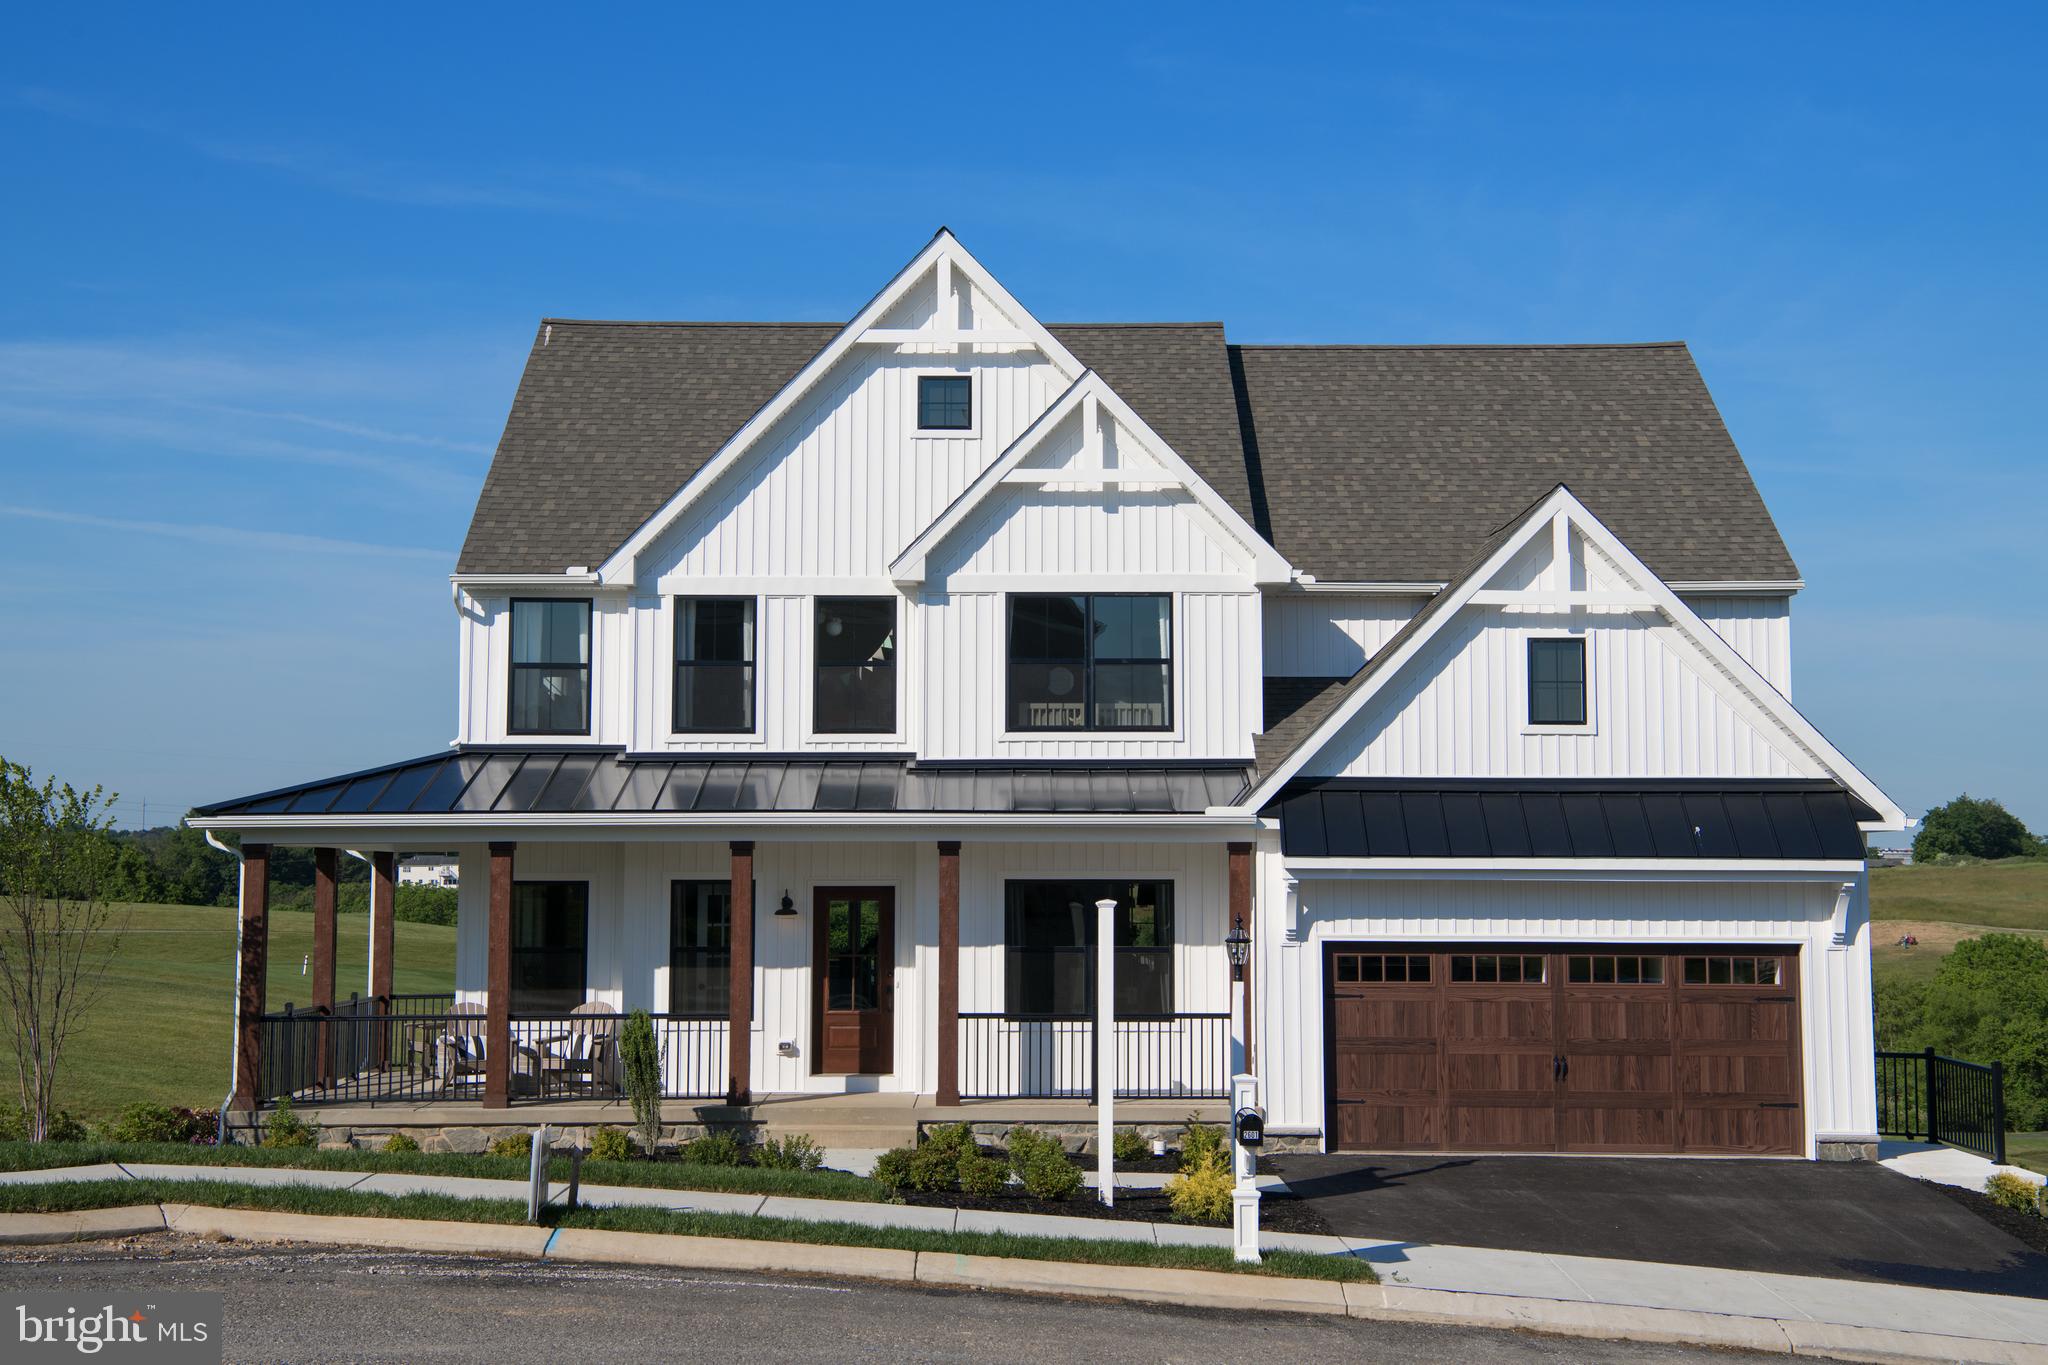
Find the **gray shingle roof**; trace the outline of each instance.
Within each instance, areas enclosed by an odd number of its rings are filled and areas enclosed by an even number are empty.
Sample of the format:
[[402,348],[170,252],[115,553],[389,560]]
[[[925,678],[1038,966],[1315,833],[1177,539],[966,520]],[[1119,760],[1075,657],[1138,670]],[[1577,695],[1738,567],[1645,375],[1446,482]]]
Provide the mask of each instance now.
[[[1343,347],[1229,346],[1219,323],[1052,326],[1053,333],[1117,392],[1298,567],[1326,581],[1444,581],[1493,530],[1559,482],[1565,483],[1666,580],[1793,579],[1797,571],[1684,345],[1596,347]],[[462,573],[556,572],[605,560],[837,333],[839,324],[549,322],[539,330],[457,565]]]
[[1238,346],[1231,349],[1241,371],[1251,428],[1247,442],[1263,483],[1272,541],[1294,564],[1326,581],[1447,581],[1491,531],[1562,482],[1666,581],[1794,579],[1798,573],[1684,343],[1616,346]]

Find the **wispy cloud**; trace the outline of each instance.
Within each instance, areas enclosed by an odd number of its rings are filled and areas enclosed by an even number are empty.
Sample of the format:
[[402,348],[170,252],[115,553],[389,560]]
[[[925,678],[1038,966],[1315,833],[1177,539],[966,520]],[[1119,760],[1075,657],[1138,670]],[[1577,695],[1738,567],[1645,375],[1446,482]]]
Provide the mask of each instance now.
[[107,517],[61,510],[0,504],[0,516],[87,528],[93,530],[162,536],[208,545],[281,552],[350,555],[449,563],[453,557],[445,550],[379,544],[294,533],[242,528],[197,522],[171,522]]

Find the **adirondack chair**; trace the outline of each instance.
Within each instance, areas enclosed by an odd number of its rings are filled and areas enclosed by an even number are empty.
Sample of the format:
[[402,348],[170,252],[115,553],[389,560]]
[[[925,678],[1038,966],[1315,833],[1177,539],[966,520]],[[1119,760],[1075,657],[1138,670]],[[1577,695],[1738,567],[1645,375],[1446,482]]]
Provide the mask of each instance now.
[[487,1011],[483,1003],[463,1002],[449,1007],[443,1033],[435,1041],[435,1074],[445,1085],[474,1077],[480,1083],[485,1071],[486,1041],[483,1021]]
[[541,1044],[540,1061],[544,1090],[552,1083],[581,1085],[587,1090],[594,1090],[609,1079],[615,1046],[616,1014],[612,1007],[602,1002],[588,1001],[573,1008],[563,1034]]

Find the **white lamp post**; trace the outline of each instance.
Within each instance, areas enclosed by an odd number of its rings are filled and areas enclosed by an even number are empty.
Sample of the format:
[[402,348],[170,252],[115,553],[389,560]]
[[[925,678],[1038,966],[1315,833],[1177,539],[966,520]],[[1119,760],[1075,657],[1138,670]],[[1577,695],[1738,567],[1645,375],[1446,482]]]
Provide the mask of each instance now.
[[1116,1081],[1114,1025],[1114,915],[1118,902],[1108,898],[1097,901],[1098,921],[1097,999],[1094,1024],[1096,1047],[1096,1083],[1098,1115],[1098,1197],[1105,1207],[1114,1207],[1113,1145],[1114,1099]]

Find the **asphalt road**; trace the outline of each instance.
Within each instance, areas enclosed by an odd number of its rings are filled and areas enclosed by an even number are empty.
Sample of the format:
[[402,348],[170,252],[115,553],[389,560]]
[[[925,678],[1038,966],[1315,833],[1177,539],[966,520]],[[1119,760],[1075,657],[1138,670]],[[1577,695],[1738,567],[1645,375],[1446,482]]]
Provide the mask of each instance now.
[[1296,1315],[1223,1313],[974,1292],[954,1293],[847,1281],[548,1265],[477,1258],[312,1248],[274,1249],[156,1238],[131,1243],[16,1250],[0,1255],[0,1283],[13,1290],[106,1289],[217,1290],[227,1295],[226,1352],[230,1361],[455,1360],[492,1361],[638,1361],[707,1358],[738,1362],[814,1360],[1102,1362],[1107,1360],[1559,1362],[1718,1362],[1777,1359],[1701,1349],[1604,1343],[1485,1330],[1379,1324]]

